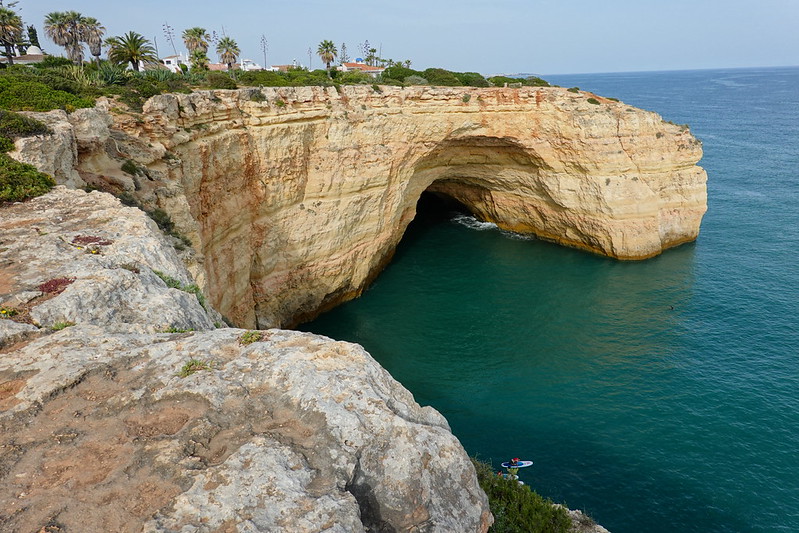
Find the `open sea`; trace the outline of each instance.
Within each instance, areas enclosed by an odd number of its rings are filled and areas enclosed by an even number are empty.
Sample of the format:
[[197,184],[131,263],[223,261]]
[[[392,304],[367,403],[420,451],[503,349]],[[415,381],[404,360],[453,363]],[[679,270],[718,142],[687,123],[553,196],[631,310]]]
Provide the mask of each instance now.
[[660,113],[666,120],[687,124],[704,145],[709,205],[698,240],[642,262],[619,262],[534,240],[522,239],[464,216],[451,217],[426,203],[404,238],[392,263],[361,298],[341,306],[301,328],[362,345],[424,405],[431,405],[443,413],[468,452],[495,464],[514,456],[535,461],[520,477],[544,496],[583,510],[614,533],[703,532],[799,532],[799,68],[751,69],[547,76],[549,82],[588,90]]

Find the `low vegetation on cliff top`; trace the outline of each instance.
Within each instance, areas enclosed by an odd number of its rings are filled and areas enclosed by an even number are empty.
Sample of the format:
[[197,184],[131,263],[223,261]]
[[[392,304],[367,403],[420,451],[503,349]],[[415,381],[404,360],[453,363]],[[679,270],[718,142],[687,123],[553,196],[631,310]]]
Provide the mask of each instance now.
[[497,533],[567,533],[572,525],[571,520],[565,509],[544,498],[525,485],[521,485],[516,481],[497,475],[490,464],[474,459],[472,459],[477,472],[479,484],[488,497],[490,508],[495,520],[488,532]]
[[0,70],[0,109],[19,111],[45,111],[61,109],[71,112],[80,108],[92,107],[99,96],[106,96],[117,100],[135,111],[141,111],[143,102],[156,94],[190,92],[195,89],[234,89],[241,86],[267,87],[310,86],[371,85],[375,84],[401,86],[466,86],[470,87],[511,86],[550,86],[545,80],[535,77],[521,79],[498,76],[486,78],[475,72],[454,72],[438,68],[431,68],[420,71],[401,66],[390,66],[376,79],[360,71],[338,72],[319,69],[311,71],[301,68],[283,72],[261,71],[235,72],[196,72],[174,73],[162,68],[134,71],[107,61],[78,66],[63,58],[48,57],[45,61],[34,66],[13,66]]
[[44,124],[38,121],[13,112],[0,110],[0,203],[23,200],[43,194],[50,190],[55,184],[51,178],[34,167],[14,160],[5,153],[14,150],[14,139],[28,136],[51,133],[50,129]]

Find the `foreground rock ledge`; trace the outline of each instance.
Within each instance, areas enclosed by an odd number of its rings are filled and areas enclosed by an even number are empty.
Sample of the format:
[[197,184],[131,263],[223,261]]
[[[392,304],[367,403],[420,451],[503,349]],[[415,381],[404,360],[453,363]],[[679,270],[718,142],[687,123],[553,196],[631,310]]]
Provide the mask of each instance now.
[[[485,531],[493,520],[469,459],[440,413],[422,406],[359,346],[305,333],[267,330],[257,342],[242,344],[243,329],[214,329],[215,313],[204,308],[194,295],[166,285],[155,269],[187,284],[191,279],[155,225],[138,210],[125,208],[109,195],[61,189],[27,203],[0,209],[0,304],[25,321],[0,320],[0,530],[12,532],[40,531],[48,526],[69,531],[309,531]],[[88,248],[72,244],[79,237],[97,237],[104,243]],[[63,279],[73,280],[56,292],[46,288]],[[184,333],[158,333],[166,328],[198,330]]]
[[[145,104],[143,115],[124,114],[109,102],[68,116],[62,112],[39,115],[58,135],[20,140],[15,157],[34,163],[62,183],[77,185],[85,182],[133,194],[170,212],[181,231],[192,239],[201,261],[192,272],[207,291],[215,308],[237,325],[261,328],[290,325],[359,294],[387,262],[414,214],[419,197],[425,190],[455,198],[482,219],[511,230],[620,259],[643,259],[696,238],[706,206],[706,173],[696,165],[702,155],[701,145],[685,127],[665,122],[659,115],[599,96],[557,88],[453,88],[348,86],[340,89],[315,87],[249,89],[155,96]],[[136,165],[120,170],[128,158]]]

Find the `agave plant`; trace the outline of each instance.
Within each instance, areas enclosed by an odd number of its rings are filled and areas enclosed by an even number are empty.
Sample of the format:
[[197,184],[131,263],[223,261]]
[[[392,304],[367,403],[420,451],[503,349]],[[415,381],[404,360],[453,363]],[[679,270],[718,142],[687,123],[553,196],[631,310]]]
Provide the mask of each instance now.
[[157,82],[162,82],[166,81],[179,80],[183,78],[181,75],[174,73],[169,70],[165,68],[155,68],[157,69],[146,70],[143,75],[145,77]]
[[64,77],[72,80],[78,83],[82,89],[96,87],[101,84],[97,73],[86,71],[83,67],[75,65],[70,65],[68,66],[62,67],[58,70]]
[[128,73],[124,66],[113,64],[115,63],[104,61],[100,63],[97,72],[97,76],[99,81],[106,85],[124,85],[129,78]]

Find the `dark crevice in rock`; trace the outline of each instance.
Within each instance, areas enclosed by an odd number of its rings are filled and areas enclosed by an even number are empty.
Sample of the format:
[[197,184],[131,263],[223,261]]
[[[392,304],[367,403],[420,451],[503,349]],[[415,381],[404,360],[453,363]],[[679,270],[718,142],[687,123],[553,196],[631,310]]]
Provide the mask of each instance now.
[[381,517],[380,506],[372,487],[360,467],[360,460],[357,461],[352,478],[349,483],[345,486],[345,490],[353,495],[357,502],[360,510],[361,520],[364,526],[369,533],[396,533],[396,529]]

